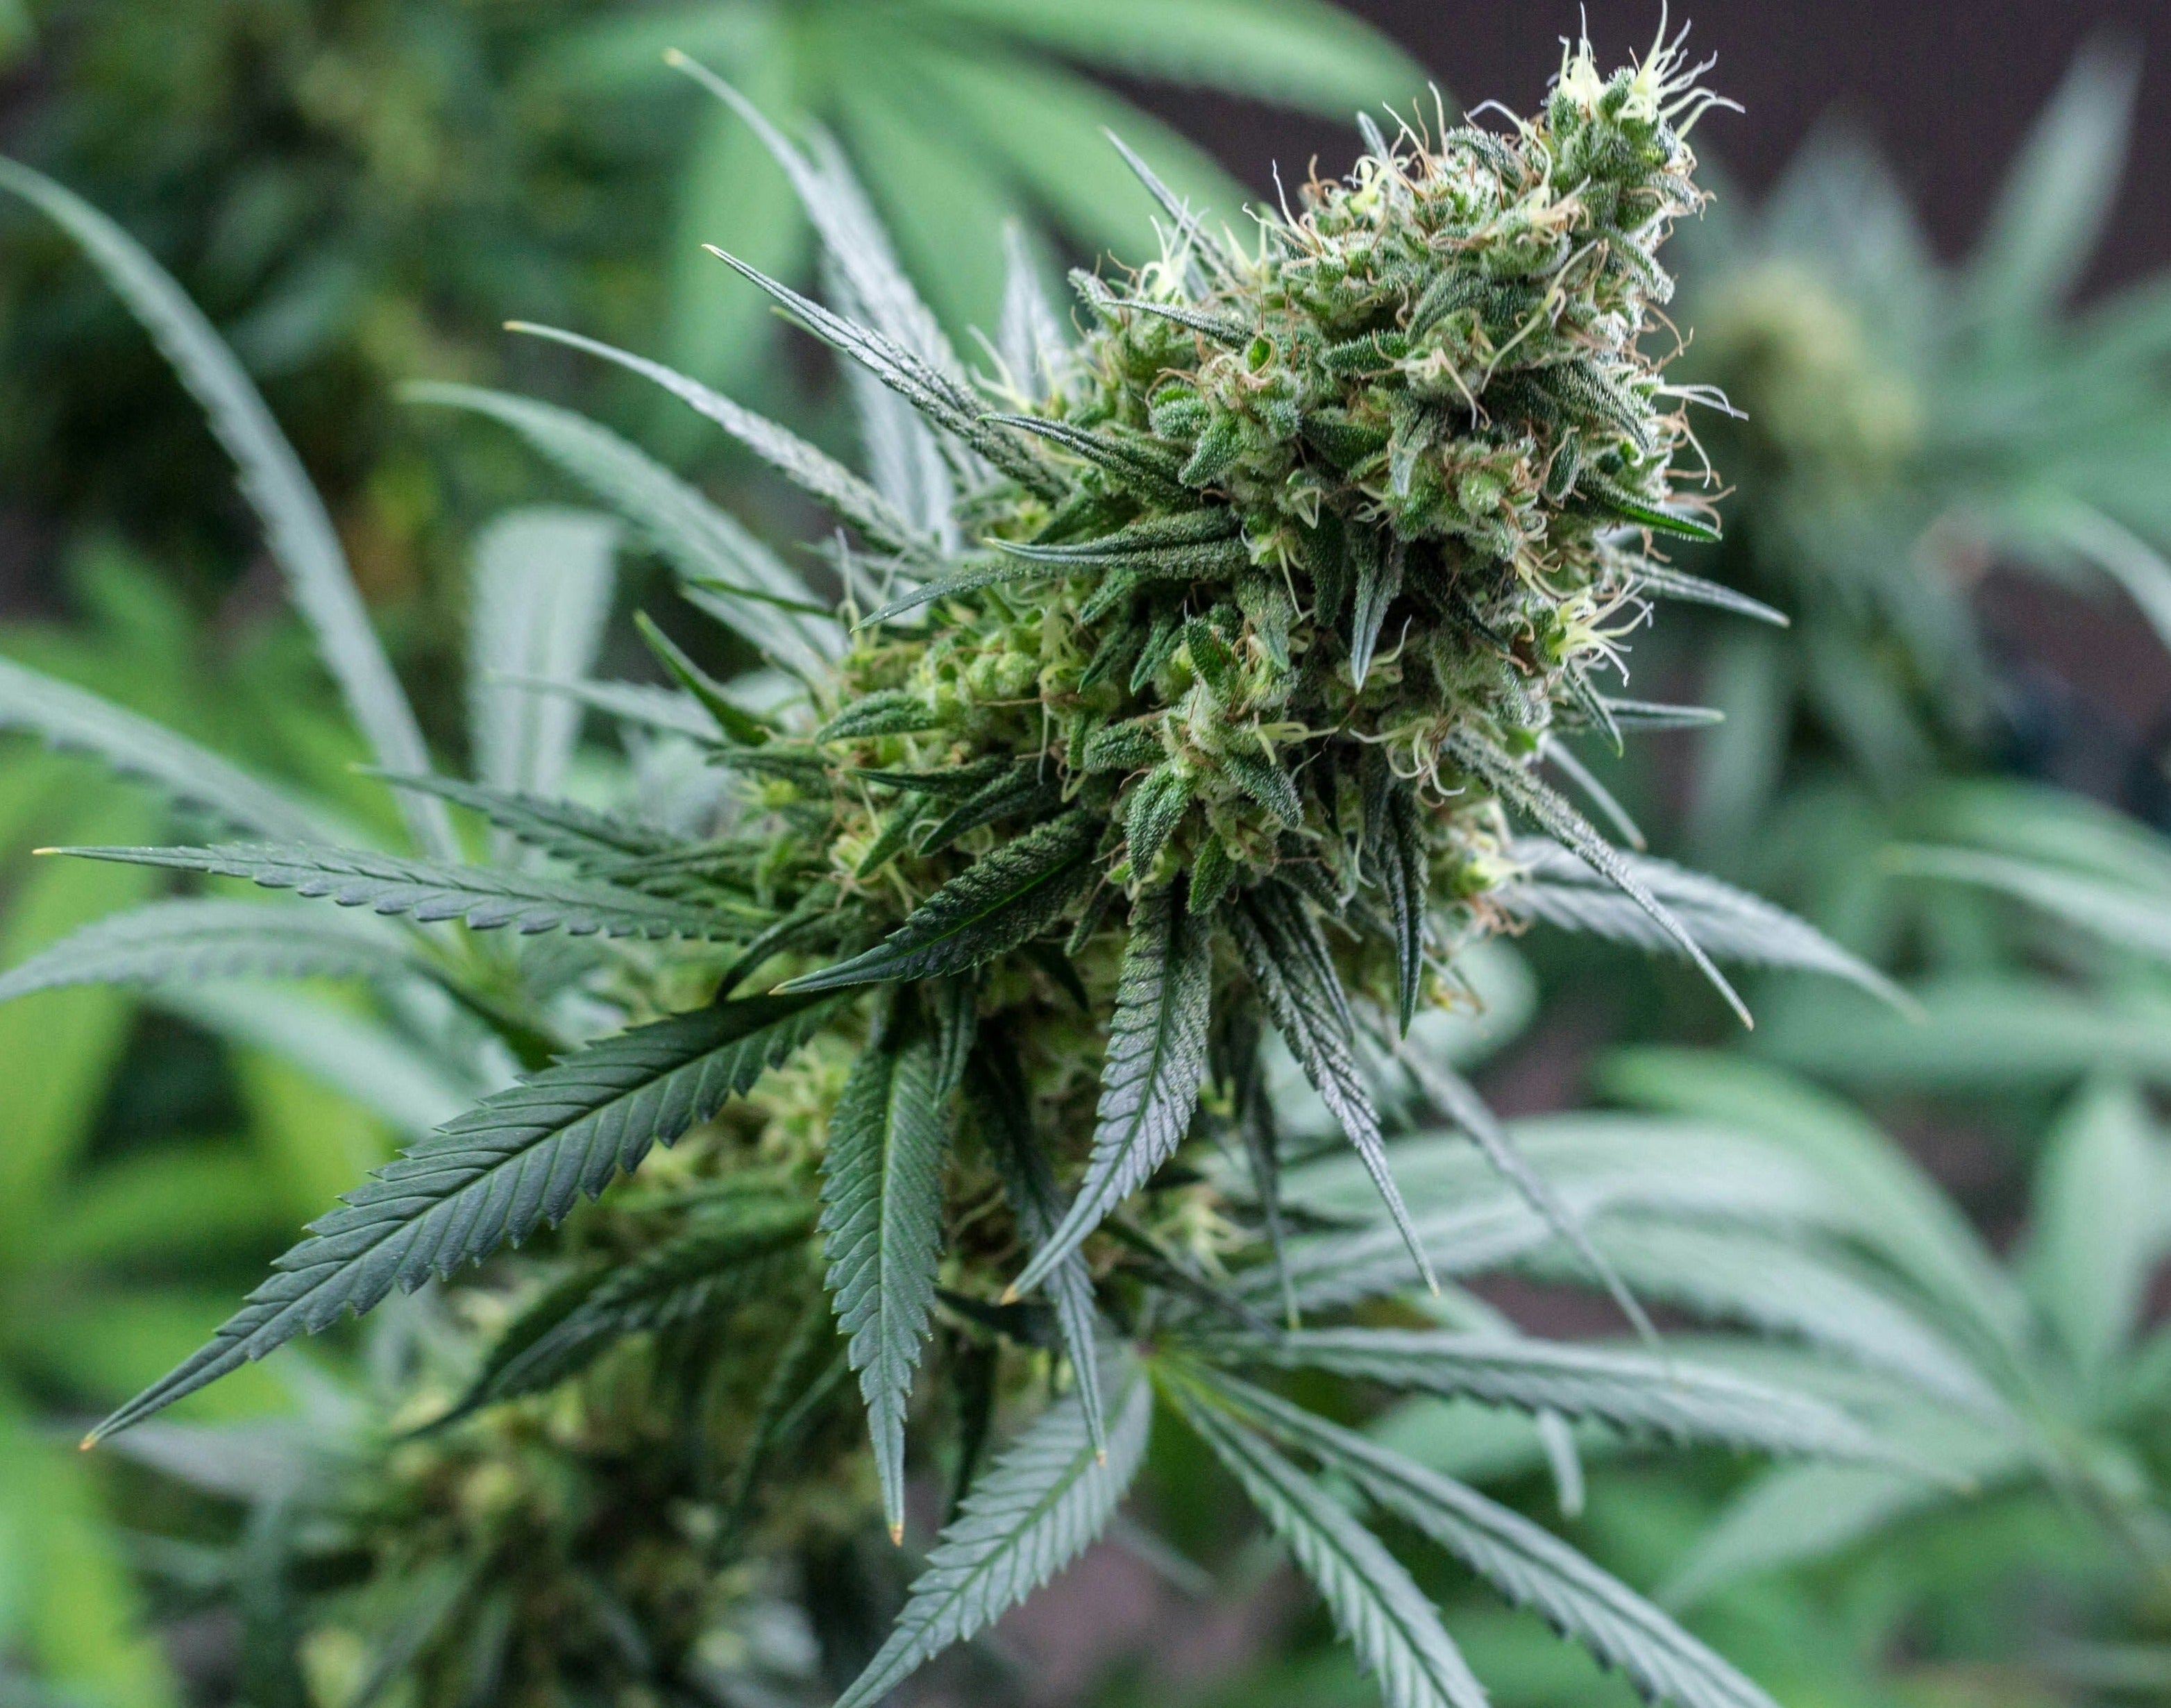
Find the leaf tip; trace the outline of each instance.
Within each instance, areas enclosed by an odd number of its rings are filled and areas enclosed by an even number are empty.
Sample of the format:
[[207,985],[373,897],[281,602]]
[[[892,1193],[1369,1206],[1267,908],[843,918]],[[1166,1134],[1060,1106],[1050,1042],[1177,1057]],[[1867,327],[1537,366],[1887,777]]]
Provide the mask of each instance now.
[[1018,1303],[1021,1297],[1019,1288],[1015,1284],[1007,1285],[999,1298],[998,1305],[1003,1307],[1007,1307]]
[[900,1547],[903,1545],[904,1526],[901,1520],[891,1523],[888,1528],[888,1536],[892,1545]]

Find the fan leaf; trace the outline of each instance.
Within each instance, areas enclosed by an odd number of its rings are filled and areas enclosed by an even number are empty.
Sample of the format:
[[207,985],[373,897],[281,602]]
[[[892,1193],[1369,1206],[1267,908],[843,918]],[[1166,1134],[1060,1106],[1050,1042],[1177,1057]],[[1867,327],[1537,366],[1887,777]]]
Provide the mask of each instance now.
[[1357,1060],[1353,1020],[1337,973],[1316,923],[1301,900],[1279,886],[1264,886],[1246,893],[1227,916],[1255,986],[1278,1032],[1365,1165],[1425,1284],[1436,1293],[1438,1281],[1387,1165],[1379,1116]]
[[34,733],[53,747],[94,755],[121,774],[149,782],[169,797],[207,810],[239,828],[282,841],[338,843],[351,838],[345,831],[222,757],[185,740],[161,725],[80,688],[0,658],[0,728]]
[[828,1283],[839,1325],[866,1402],[886,1518],[893,1539],[901,1537],[903,1521],[904,1415],[916,1369],[929,1333],[941,1237],[942,1170],[951,1138],[940,1095],[936,1043],[917,1032],[903,1040],[878,1039],[865,1048],[832,1114],[822,1177]]
[[1264,1390],[1224,1376],[1201,1379],[1283,1442],[1351,1481],[1367,1498],[1461,1559],[1516,1604],[1533,1606],[1555,1629],[1585,1645],[1602,1662],[1622,1669],[1646,1699],[1672,1700],[1685,1708],[1777,1708],[1767,1695],[1649,1603],[1537,1525],[1465,1486]]
[[1225,1339],[1205,1343],[1218,1359],[1286,1369],[1315,1370],[1444,1397],[1467,1396],[1487,1403],[1596,1419],[1623,1430],[1654,1431],[1681,1441],[1713,1441],[1738,1447],[1890,1464],[1900,1456],[1846,1414],[1821,1401],[1677,1360],[1585,1347],[1426,1331],[1329,1329],[1296,1331],[1270,1339]]
[[289,907],[220,900],[164,900],[108,915],[79,929],[0,976],[0,1002],[46,989],[82,984],[153,985],[241,977],[400,978],[433,975],[433,966],[392,931],[369,920]]
[[1012,1296],[1033,1290],[1071,1256],[1110,1213],[1171,1157],[1186,1136],[1206,1074],[1212,959],[1211,934],[1207,924],[1187,914],[1180,886],[1143,897],[1134,911],[1111,1022],[1092,1149],[1076,1197],[1060,1225],[1037,1250],[1011,1289]]
[[935,1654],[984,1630],[1078,1555],[1107,1528],[1144,1456],[1152,1411],[1152,1389],[1136,1367],[1128,1367],[1108,1384],[1115,1411],[1102,1450],[1075,1395],[1048,1410],[982,1474],[930,1555],[891,1636],[834,1708],[872,1708]]
[[263,886],[424,921],[460,919],[478,930],[510,926],[523,934],[560,929],[572,934],[730,940],[747,934],[747,923],[710,909],[661,900],[630,890],[498,868],[441,864],[358,850],[231,843],[207,848],[69,848],[55,853],[247,879]]
[[769,996],[716,1006],[619,1034],[491,1097],[402,1154],[316,1223],[206,1347],[103,1421],[88,1438],[94,1441],[124,1428],[295,1338],[370,1310],[396,1286],[406,1292],[561,1219],[582,1196],[596,1197],[617,1174],[632,1170],[657,1143],[668,1145],[797,1049],[828,1018],[828,1006],[811,999]]
[[[266,540],[352,716],[381,764],[405,773],[426,771],[430,760],[420,729],[366,613],[330,517],[288,441],[232,352],[173,278],[119,225],[59,185],[13,161],[0,159],[0,185],[32,202],[69,233],[138,321],[203,410],[211,430],[235,465],[241,490],[264,526]],[[411,803],[407,820],[421,849],[441,858],[453,855],[458,848],[442,807],[421,799]]]
[[1362,1668],[1373,1673],[1388,1708],[1485,1708],[1488,1698],[1420,1590],[1386,1548],[1321,1488],[1280,1455],[1214,1388],[1171,1365],[1163,1365],[1161,1390],[1212,1452],[1241,1483],[1252,1502],[1289,1547],[1300,1567],[1322,1594],[1338,1630],[1352,1643]]
[[969,969],[1020,946],[1053,921],[1086,882],[1102,827],[1091,815],[1079,811],[1007,843],[935,891],[884,942],[844,962],[791,981],[785,988],[796,992],[824,991],[869,983],[945,977]]

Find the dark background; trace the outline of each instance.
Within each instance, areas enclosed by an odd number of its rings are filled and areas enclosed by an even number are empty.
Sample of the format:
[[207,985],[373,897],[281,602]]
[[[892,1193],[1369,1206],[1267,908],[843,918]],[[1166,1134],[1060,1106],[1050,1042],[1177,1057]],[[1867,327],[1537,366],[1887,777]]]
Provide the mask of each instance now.
[[[1710,83],[1744,105],[1745,114],[1713,113],[1697,130],[1699,149],[1717,158],[1752,192],[1768,187],[1802,141],[1826,119],[1842,119],[1866,130],[1883,145],[1946,255],[1963,254],[1988,209],[1999,177],[2083,41],[2105,31],[2142,46],[2146,70],[2133,153],[2118,215],[2092,285],[2099,290],[2171,262],[2171,126],[2160,119],[2171,93],[2171,3],[2097,0],[1704,0],[1673,9],[1674,28],[1686,21],[1695,57],[1718,56]],[[1348,8],[1392,35],[1466,104],[1492,98],[1529,111],[1559,63],[1561,37],[1575,35],[1586,13],[1601,64],[1645,49],[1657,28],[1657,4],[1571,0],[1343,0]],[[1214,147],[1234,172],[1256,182],[1267,157],[1280,162],[1285,176],[1314,155],[1337,173],[1355,155],[1354,142],[1336,126],[1239,104],[1141,86],[1132,93]]]

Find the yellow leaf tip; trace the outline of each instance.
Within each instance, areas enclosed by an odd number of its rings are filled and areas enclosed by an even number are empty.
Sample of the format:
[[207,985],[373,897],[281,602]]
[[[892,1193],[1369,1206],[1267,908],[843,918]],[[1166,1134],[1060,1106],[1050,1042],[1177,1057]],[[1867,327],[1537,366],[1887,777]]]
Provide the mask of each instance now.
[[902,1546],[904,1533],[904,1525],[900,1522],[890,1525],[888,1530],[889,1539],[893,1545]]
[[1013,1284],[1005,1288],[998,1300],[998,1306],[1006,1307],[1016,1304],[1020,1297],[1017,1288]]

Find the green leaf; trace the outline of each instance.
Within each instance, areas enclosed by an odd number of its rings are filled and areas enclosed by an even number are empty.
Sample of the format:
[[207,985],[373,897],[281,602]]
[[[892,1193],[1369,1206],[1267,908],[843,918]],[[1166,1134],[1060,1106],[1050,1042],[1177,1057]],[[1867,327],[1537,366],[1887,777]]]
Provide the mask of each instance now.
[[[1950,1502],[1954,1491],[1936,1481],[1891,1470],[1848,1465],[1805,1464],[1776,1467],[1750,1483],[1701,1536],[1656,1593],[1667,1607],[1686,1609],[1718,1591],[1780,1568],[1831,1558],[1910,1516]],[[1972,1431],[1951,1431],[1914,1443],[1950,1478],[1974,1488],[1990,1488],[2035,1468],[2034,1448],[2024,1443]]]
[[2122,161],[2127,149],[2140,74],[2139,57],[2127,48],[2099,45],[2083,50],[2032,133],[2002,189],[1968,281],[1975,309],[1996,332],[2010,337],[2048,315],[2079,281],[2109,218]]
[[1438,1282],[1387,1164],[1379,1118],[1356,1057],[1353,1021],[1333,965],[1311,914],[1300,899],[1277,885],[1248,891],[1226,916],[1252,977],[1275,1028],[1361,1159],[1427,1287],[1437,1292]]
[[1681,602],[1706,605],[1782,629],[1791,627],[1791,618],[1782,612],[1723,585],[1645,559],[1634,567],[1635,591]]
[[172,798],[207,809],[239,828],[286,841],[337,843],[351,834],[228,760],[174,734],[162,725],[78,687],[0,659],[0,727],[35,733],[53,747],[94,754],[122,774],[147,780]]
[[1374,880],[1387,898],[1396,948],[1398,1030],[1406,1036],[1412,1020],[1421,986],[1430,877],[1429,852],[1413,786],[1387,774],[1384,760],[1377,766],[1377,776],[1366,778],[1364,830],[1367,853],[1374,868]]
[[1029,415],[989,414],[988,420],[1032,434],[1116,476],[1124,486],[1144,489],[1160,502],[1186,506],[1197,504],[1199,495],[1182,486],[1177,476],[1182,463],[1179,457],[1139,435],[1128,441],[1113,437],[1107,430],[1090,431],[1071,423]]
[[918,733],[941,727],[942,716],[923,695],[900,689],[879,690],[847,705],[818,731],[813,740],[818,742],[864,739],[889,735]]
[[1659,1336],[1648,1316],[1614,1265],[1593,1241],[1584,1221],[1561,1198],[1544,1176],[1534,1169],[1475,1088],[1446,1063],[1432,1059],[1423,1049],[1406,1043],[1394,1050],[1394,1058],[1412,1079],[1425,1098],[1470,1137],[1491,1165],[1553,1229],[1603,1286],[1646,1344],[1657,1345]]
[[731,1308],[772,1293],[799,1268],[815,1216],[806,1204],[757,1197],[702,1215],[685,1231],[615,1268],[576,1275],[549,1291],[507,1329],[458,1405],[431,1425],[438,1428],[486,1405],[552,1388],[582,1370],[617,1344],[635,1335],[662,1331],[713,1319]]
[[672,565],[686,597],[779,663],[803,675],[819,676],[843,648],[843,632],[835,621],[811,605],[807,583],[729,516],[624,439],[573,412],[534,400],[464,385],[431,383],[409,386],[403,393],[410,401],[471,410],[498,420],[523,437],[537,452],[604,501]]
[[1078,1555],[1106,1529],[1144,1456],[1152,1412],[1152,1389],[1135,1366],[1126,1366],[1110,1384],[1115,1411],[1104,1448],[1091,1429],[1075,1395],[1048,1409],[980,1477],[932,1551],[888,1640],[834,1708],[873,1708],[934,1655],[984,1629]]
[[877,1039],[865,1048],[832,1113],[823,1166],[823,1232],[834,1310],[866,1405],[886,1518],[893,1540],[901,1539],[904,1518],[904,1418],[916,1368],[927,1339],[941,1249],[943,1168],[951,1138],[934,1039],[920,1032],[905,1039]]
[[1070,1256],[1109,1213],[1171,1156],[1186,1137],[1206,1074],[1213,937],[1208,923],[1188,915],[1180,886],[1147,894],[1134,906],[1109,1031],[1091,1152],[1076,1197],[1061,1224],[1037,1250],[1010,1290],[1012,1296],[1032,1291]]
[[962,387],[968,376],[936,322],[896,261],[886,233],[873,216],[841,155],[830,149],[819,162],[795,147],[756,106],[733,87],[682,52],[666,52],[666,62],[728,106],[753,132],[783,170],[855,304],[880,332],[949,381]]
[[545,696],[522,683],[535,678],[574,682],[586,677],[595,661],[612,604],[619,527],[611,517],[570,509],[533,507],[506,512],[493,521],[477,539],[471,559],[467,701],[474,769],[482,783],[507,790],[546,795],[558,789],[579,731],[580,708],[566,696]]
[[1388,1550],[1316,1484],[1304,1475],[1244,1422],[1216,1389],[1166,1363],[1155,1368],[1161,1390],[1198,1435],[1236,1478],[1326,1601],[1339,1632],[1354,1645],[1361,1668],[1373,1674],[1389,1708],[1483,1708],[1488,1698],[1440,1623],[1436,1611]]
[[0,1002],[33,992],[78,984],[151,984],[242,976],[364,977],[387,980],[431,975],[431,965],[396,935],[369,921],[304,909],[217,900],[165,900],[105,915],[0,976]]
[[1907,1154],[1851,1105],[1777,1068],[1733,1053],[1638,1048],[1615,1054],[1600,1068],[1599,1084],[1611,1097],[1683,1113],[1771,1138],[1812,1165],[1852,1212],[1848,1234],[1994,1344],[2016,1353],[2027,1333],[2025,1308],[2002,1269],[1950,1199]]
[[356,850],[229,843],[209,848],[67,848],[54,851],[86,858],[245,878],[264,886],[425,921],[458,918],[477,930],[510,925],[523,934],[559,929],[575,934],[730,940],[746,934],[747,923],[708,908],[678,903],[608,886],[490,867],[444,865]]
[[[69,233],[125,303],[203,410],[212,431],[236,466],[242,491],[265,527],[266,540],[352,716],[381,763],[403,772],[429,770],[428,752],[414,716],[366,614],[328,514],[295,453],[249,378],[208,322],[170,276],[118,225],[59,185],[14,162],[0,158],[0,185],[37,206]],[[450,856],[458,848],[442,807],[418,800],[407,815],[419,848],[436,856]]]
[[2108,1080],[2085,1087],[2060,1116],[2039,1165],[2028,1244],[2021,1266],[2022,1280],[2085,1386],[2100,1384],[2140,1325],[2148,1284],[2165,1250],[2167,1225],[2160,1207],[2171,1179],[2171,1158],[2133,1086]]
[[1348,536],[1351,555],[1355,558],[1357,570],[1354,607],[1351,620],[1350,669],[1354,687],[1361,692],[1371,664],[1388,608],[1400,592],[1403,577],[1402,546],[1399,539],[1386,543],[1383,551],[1380,538],[1370,529],[1354,529]]
[[1272,1338],[1230,1336],[1198,1343],[1215,1360],[1293,1370],[1314,1370],[1444,1397],[1467,1395],[1489,1404],[1596,1419],[1626,1430],[1654,1431],[1681,1441],[1712,1441],[1743,1448],[1891,1464],[1900,1455],[1843,1412],[1817,1400],[1675,1359],[1579,1346],[1423,1331],[1331,1329],[1296,1331]]
[[670,1144],[797,1049],[828,1018],[826,1006],[811,999],[770,997],[725,1004],[613,1036],[493,1097],[404,1153],[310,1229],[207,1347],[99,1424],[91,1440],[126,1427],[299,1336],[372,1309],[396,1286],[407,1292],[563,1218],[581,1196],[596,1197],[615,1175],[635,1167],[654,1143]]
[[[151,988],[147,1004],[248,1051],[260,1051],[387,1122],[399,1134],[419,1138],[473,1105],[480,1090],[465,1065],[452,1066],[368,1015],[286,987],[237,980],[168,983]],[[308,1152],[312,1180],[330,1170],[344,1188],[362,1171],[346,1167],[348,1152],[330,1122],[319,1116],[293,1143]],[[251,1066],[245,1056],[238,1065],[245,1100],[255,1104]],[[311,1196],[309,1208],[324,1201],[321,1191]]]
[[911,558],[931,555],[933,546],[912,522],[860,476],[796,434],[667,367],[576,334],[516,321],[508,329],[555,341],[609,361],[658,384],[731,435],[782,476],[855,529],[876,549]]
[[[1733,1319],[1767,1333],[1795,1334],[1822,1348],[1891,1373],[1940,1399],[1997,1422],[2010,1417],[2008,1405],[1963,1352],[1869,1272],[1836,1253],[1806,1245],[1797,1234],[1719,1226],[1677,1225],[1622,1218],[1608,1220],[1591,1236],[1605,1264],[1642,1293],[1709,1318]],[[1542,1253],[1525,1264],[1551,1279],[1566,1266],[1547,1262]]]
[[999,559],[929,581],[895,597],[860,619],[855,628],[872,628],[936,600],[995,585],[1020,581],[1060,579],[1069,570],[1022,560]]
[[[5,1143],[0,1145],[0,1249],[19,1250],[52,1206],[53,1192],[91,1143],[126,1046],[133,1004],[116,991],[86,988],[42,993],[0,1011],[0,1063],[6,1063]],[[150,887],[147,873],[40,862],[17,881],[0,923],[0,953],[12,958],[39,950],[116,910],[141,902]],[[40,802],[41,812],[60,807],[67,829],[94,833],[141,833],[157,817],[153,804],[92,779],[89,789],[78,768],[53,766],[40,759],[35,768],[66,778],[73,792],[58,802]]]
[[1851,983],[1907,1015],[1916,1012],[1915,1000],[1890,980],[1799,918],[1749,892],[1663,860],[1609,851],[1614,864],[1663,910],[1673,929],[1631,894],[1623,894],[1614,875],[1595,870],[1581,849],[1572,852],[1546,838],[1525,838],[1514,842],[1512,856],[1526,874],[1498,891],[1498,903],[1513,914],[1651,950],[1677,952],[1685,936],[1701,952],[1751,964],[1821,972]]
[[2171,1082],[2171,1001],[2146,987],[2091,993],[2064,983],[2008,974],[1947,977],[1914,988],[1924,1024],[1895,1028],[1888,1009],[1865,1001],[1799,1003],[1781,1012],[1763,1043],[1763,1052],[1789,1067],[1847,1085],[1957,1090],[1972,1096],[2019,1086],[2061,1087],[2094,1072],[2132,1074],[2155,1082]]
[[937,426],[1039,496],[1056,501],[1068,495],[1068,482],[1013,435],[983,423],[981,404],[965,387],[880,332],[841,317],[725,251],[712,249],[716,257],[777,300],[805,329],[867,369]]
[[115,1708],[172,1708],[184,1700],[156,1640],[147,1630],[115,1516],[100,1499],[93,1467],[50,1437],[13,1392],[0,1389],[0,1532],[8,1538],[8,1644],[56,1688],[51,1708],[77,1702],[110,1704]]
[[395,788],[423,790],[480,814],[519,841],[576,865],[594,870],[624,862],[669,854],[677,845],[667,834],[626,815],[599,813],[572,801],[469,783],[441,776],[405,777],[379,774]]
[[[1012,1039],[1000,1031],[984,1027],[967,1072],[965,1088],[976,1122],[1024,1237],[1037,1248],[1044,1245],[1064,1219],[1064,1207],[1046,1152],[1033,1127],[1031,1095]],[[1053,1266],[1046,1282],[1075,1381],[1087,1430],[1096,1448],[1105,1448],[1106,1422],[1097,1346],[1097,1318],[1093,1282],[1083,1260],[1075,1254]]]
[[1191,0],[1177,9],[1146,0],[1118,0],[1086,8],[1054,0],[930,0],[923,11],[1129,74],[1210,87],[1345,120],[1350,109],[1415,98],[1427,87],[1424,72],[1385,36],[1350,14],[1316,0]]
[[797,992],[824,991],[874,983],[940,977],[971,969],[1023,945],[1053,922],[1087,881],[1102,825],[1081,811],[1043,825],[1000,847],[934,892],[884,942],[847,961],[792,981],[782,988]]
[[2165,912],[2171,889],[2076,870],[2072,867],[1965,849],[1911,846],[1893,850],[1887,858],[1893,869],[1909,875],[1981,886],[2018,898],[2121,950],[2171,962],[2171,917]]
[[1535,1608],[1555,1630],[1584,1644],[1604,1663],[1623,1670],[1646,1700],[1672,1700],[1685,1708],[1776,1708],[1763,1691],[1657,1609],[1576,1550],[1524,1518],[1433,1470],[1260,1389],[1226,1377],[1201,1375],[1223,1396],[1289,1445],[1311,1455],[1355,1486],[1367,1498],[1458,1557],[1514,1603]]
[[1466,731],[1450,738],[1448,744],[1455,757],[1496,791],[1505,801],[1529,817],[1631,901],[1691,961],[1718,992],[1746,1028],[1754,1022],[1741,999],[1679,918],[1655,897],[1623,855],[1613,849],[1557,794],[1532,777],[1488,741]]

